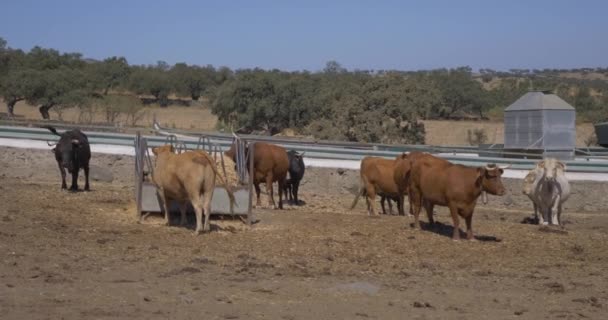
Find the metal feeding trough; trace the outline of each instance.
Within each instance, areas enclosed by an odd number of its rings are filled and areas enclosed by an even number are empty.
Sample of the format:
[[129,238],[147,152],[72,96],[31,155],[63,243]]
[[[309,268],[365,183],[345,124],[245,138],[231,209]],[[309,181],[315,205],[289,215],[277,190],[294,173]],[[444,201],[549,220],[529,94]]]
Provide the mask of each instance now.
[[[252,224],[252,210],[253,184],[248,172],[253,172],[253,159],[245,154],[247,142],[237,137],[236,142],[236,170],[238,181],[236,186],[230,186],[234,194],[235,204],[231,213],[228,193],[224,186],[216,185],[213,195],[211,206],[211,215],[222,215],[237,216],[245,220],[247,224]],[[147,140],[137,132],[134,143],[135,151],[135,196],[137,208],[136,216],[139,221],[146,218],[150,213],[163,213],[162,201],[152,180],[154,166]],[[168,136],[165,144],[172,144],[176,152],[181,153],[189,150],[204,150],[216,160],[220,157],[223,177],[227,180],[224,158],[219,145],[211,143],[210,139],[205,136],[200,136],[193,148],[189,149],[185,143],[179,142],[175,136]],[[174,213],[179,213],[179,208],[176,202],[169,203],[169,212]],[[188,203],[188,212],[194,212],[192,206]],[[255,148],[255,143],[251,143],[248,148]],[[246,169],[248,165],[250,170]]]

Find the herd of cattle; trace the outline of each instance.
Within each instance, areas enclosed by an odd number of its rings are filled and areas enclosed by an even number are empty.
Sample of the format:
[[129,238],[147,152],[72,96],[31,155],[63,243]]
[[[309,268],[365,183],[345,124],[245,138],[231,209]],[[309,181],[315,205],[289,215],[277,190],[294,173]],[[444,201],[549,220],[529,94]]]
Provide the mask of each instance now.
[[[404,197],[408,195],[409,215],[414,215],[414,228],[420,228],[419,219],[420,210],[424,207],[430,224],[434,224],[433,211],[435,205],[448,207],[453,221],[453,239],[459,239],[460,216],[465,220],[468,239],[473,239],[472,219],[477,200],[481,195],[483,203],[487,202],[486,193],[501,196],[507,193],[501,179],[505,168],[490,164],[483,167],[471,167],[453,163],[428,153],[412,152],[402,154],[393,159],[366,156],[360,163],[360,189],[351,206],[352,211],[361,195],[366,197],[368,215],[376,215],[376,195],[381,197],[382,212],[386,214],[384,203],[388,200],[390,213],[392,214],[391,200],[396,201],[399,214],[404,215]],[[166,223],[169,223],[168,206],[169,201],[178,201],[181,214],[181,224],[186,223],[186,209],[189,201],[196,213],[196,234],[209,230],[209,222],[211,201],[217,178],[224,185],[229,195],[231,210],[235,200],[230,186],[219,174],[214,161],[206,152],[199,150],[176,153],[171,145],[152,148],[156,159],[152,179],[163,202]],[[253,183],[257,196],[256,206],[260,206],[260,183],[265,183],[270,207],[276,208],[273,191],[273,183],[278,182],[278,208],[283,209],[283,194],[299,205],[298,190],[305,171],[303,155],[269,143],[257,142],[252,155],[246,146],[245,154],[247,158],[253,156]],[[568,198],[571,189],[564,173],[566,165],[552,157],[538,162],[524,179],[522,189],[532,202],[535,216],[539,224],[560,225],[562,205]],[[84,169],[86,182],[84,190],[89,190],[89,163],[91,155],[89,143],[85,134],[76,129],[59,134],[54,128],[47,126],[50,131],[61,137],[53,149],[61,173],[63,190],[67,188],[65,180],[65,168],[73,175],[70,190],[78,190],[77,180],[80,168]],[[236,162],[236,142],[224,154]]]

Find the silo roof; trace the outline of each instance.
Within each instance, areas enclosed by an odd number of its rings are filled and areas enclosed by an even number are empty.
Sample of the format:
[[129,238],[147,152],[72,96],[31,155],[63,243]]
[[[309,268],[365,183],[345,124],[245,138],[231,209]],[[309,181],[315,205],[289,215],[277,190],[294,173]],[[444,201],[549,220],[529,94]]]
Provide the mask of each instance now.
[[527,93],[521,97],[512,104],[505,109],[505,111],[539,110],[576,110],[572,106],[558,96],[549,91],[532,91]]

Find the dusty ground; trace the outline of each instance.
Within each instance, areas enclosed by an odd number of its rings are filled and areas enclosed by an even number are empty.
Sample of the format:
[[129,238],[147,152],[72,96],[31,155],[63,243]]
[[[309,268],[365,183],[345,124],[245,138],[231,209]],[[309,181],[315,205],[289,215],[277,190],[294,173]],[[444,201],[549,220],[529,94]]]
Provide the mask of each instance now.
[[0,148],[0,313],[3,319],[71,319],[94,318],[188,319],[193,318],[220,319],[404,319],[552,319],[605,318],[608,301],[608,277],[605,272],[608,262],[608,220],[605,184],[572,183],[576,193],[563,216],[567,223],[565,231],[545,230],[520,222],[529,215],[529,204],[520,196],[516,181],[507,181],[510,199],[493,197],[490,203],[476,212],[474,223],[479,241],[450,241],[451,223],[443,209],[437,211],[438,228],[412,231],[407,217],[389,216],[370,218],[364,215],[364,200],[352,211],[348,210],[356,180],[356,172],[307,169],[302,198],[307,205],[283,211],[256,210],[256,224],[249,228],[237,221],[213,219],[213,232],[196,237],[192,236],[192,227],[162,226],[156,216],[141,224],[136,223],[133,215],[132,158],[94,155],[93,164],[100,168],[102,180],[109,181],[105,168],[110,168],[112,182],[93,181],[91,192],[68,193],[60,190],[56,165],[47,152]]

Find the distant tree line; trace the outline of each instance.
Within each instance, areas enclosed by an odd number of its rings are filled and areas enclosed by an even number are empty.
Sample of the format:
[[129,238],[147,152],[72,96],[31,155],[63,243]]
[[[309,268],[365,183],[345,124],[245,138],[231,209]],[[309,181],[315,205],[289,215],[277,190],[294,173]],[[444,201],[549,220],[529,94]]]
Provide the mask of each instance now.
[[23,100],[39,107],[42,118],[50,119],[49,111],[72,107],[86,108],[91,105],[103,106],[109,123],[115,119],[117,106],[129,110],[135,120],[136,110],[131,107],[135,98],[139,104],[154,102],[163,107],[169,106],[171,94],[187,100],[207,99],[214,114],[218,116],[220,126],[228,130],[247,132],[260,129],[275,132],[288,128],[323,139],[393,143],[424,143],[424,127],[419,120],[430,119],[486,119],[493,110],[501,110],[531,89],[550,89],[576,107],[579,115],[590,120],[599,121],[608,119],[608,68],[589,68],[568,70],[554,69],[535,70],[513,69],[506,72],[482,69],[476,74],[468,67],[415,71],[381,70],[347,70],[335,61],[329,61],[323,70],[316,72],[288,72],[277,70],[247,69],[232,70],[226,67],[199,66],[182,63],[171,65],[161,61],[154,65],[130,65],[124,57],[111,57],[101,61],[85,59],[79,53],[61,53],[56,50],[36,47],[27,52],[11,48],[0,37],[0,95],[6,104],[9,117],[13,116],[16,103]]

